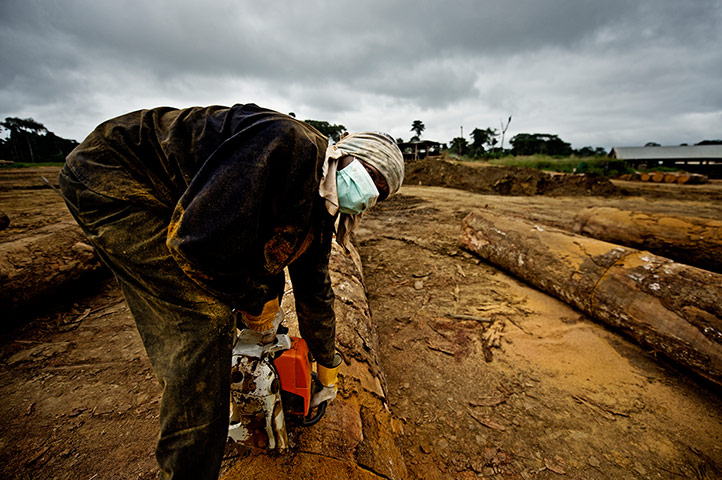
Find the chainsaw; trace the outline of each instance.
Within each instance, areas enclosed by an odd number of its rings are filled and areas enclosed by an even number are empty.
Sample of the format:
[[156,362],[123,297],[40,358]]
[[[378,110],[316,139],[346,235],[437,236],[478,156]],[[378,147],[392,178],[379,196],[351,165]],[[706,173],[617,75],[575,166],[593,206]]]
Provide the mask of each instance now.
[[282,309],[274,321],[277,328],[273,337],[245,328],[238,331],[232,355],[231,384],[231,407],[228,438],[234,442],[250,448],[282,451],[289,447],[289,442],[286,419],[302,426],[314,425],[323,417],[328,402],[322,402],[313,413],[310,406],[312,397],[322,386],[316,377],[310,352],[303,338],[290,336],[287,328],[282,323],[284,319]]

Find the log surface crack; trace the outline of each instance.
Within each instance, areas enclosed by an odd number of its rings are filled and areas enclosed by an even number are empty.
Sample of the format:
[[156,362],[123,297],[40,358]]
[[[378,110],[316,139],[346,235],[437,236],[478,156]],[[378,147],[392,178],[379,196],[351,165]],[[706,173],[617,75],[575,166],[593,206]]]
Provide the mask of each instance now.
[[607,275],[611,269],[621,262],[622,262],[628,257],[636,253],[636,251],[632,250],[627,252],[612,263],[608,266],[604,268],[604,270],[595,283],[590,294],[590,308],[592,311],[596,311],[596,292],[599,286],[602,281]]
[[[374,470],[370,467],[357,462],[356,464],[358,468],[375,476],[381,479],[390,480],[394,480],[393,478],[378,472]],[[305,455],[313,456],[321,458],[324,458],[336,461],[344,461],[340,459],[332,456],[310,451],[302,450],[298,450],[298,453]]]

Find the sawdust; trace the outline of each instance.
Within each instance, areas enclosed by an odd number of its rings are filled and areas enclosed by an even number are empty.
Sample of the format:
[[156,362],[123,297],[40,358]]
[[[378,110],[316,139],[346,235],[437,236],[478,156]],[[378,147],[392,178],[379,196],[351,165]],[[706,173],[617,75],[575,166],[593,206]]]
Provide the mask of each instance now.
[[602,329],[574,312],[560,318],[560,312],[568,308],[565,304],[536,290],[531,290],[520,284],[511,284],[509,290],[515,294],[526,299],[525,305],[528,312],[523,322],[526,333],[518,329],[509,331],[508,338],[514,346],[509,353],[537,368],[543,368],[550,381],[562,388],[575,389],[579,391],[592,385],[608,385],[618,389],[626,384],[638,384],[641,377],[630,368],[629,360],[620,354],[602,334]]

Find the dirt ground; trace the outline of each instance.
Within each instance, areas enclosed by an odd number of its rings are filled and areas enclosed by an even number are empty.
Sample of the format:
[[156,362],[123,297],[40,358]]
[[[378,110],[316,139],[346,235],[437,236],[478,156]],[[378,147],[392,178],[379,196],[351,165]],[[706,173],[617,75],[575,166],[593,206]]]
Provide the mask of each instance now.
[[[461,217],[478,207],[568,229],[576,212],[587,206],[604,206],[722,219],[722,182],[693,186],[636,184],[632,182],[592,183],[566,197],[556,189],[532,196],[479,193],[438,186],[442,179],[416,173],[398,195],[367,214],[357,236],[372,313],[381,337],[381,355],[392,413],[403,422],[404,434],[398,440],[412,478],[577,479],[722,479],[722,391],[678,369],[562,303],[491,266],[458,248]],[[111,278],[76,288],[74,294],[33,306],[33,311],[6,317],[0,344],[0,478],[18,479],[151,479],[155,474],[153,453],[160,390],[120,293]],[[55,192],[37,183],[38,172],[52,178],[53,168],[37,172],[0,170],[0,210],[8,214],[10,226],[0,233],[0,242],[29,232],[33,227],[57,221],[68,215]],[[500,184],[511,193],[529,188],[516,171]],[[476,181],[488,187],[491,174]],[[589,196],[597,188],[605,191]]]

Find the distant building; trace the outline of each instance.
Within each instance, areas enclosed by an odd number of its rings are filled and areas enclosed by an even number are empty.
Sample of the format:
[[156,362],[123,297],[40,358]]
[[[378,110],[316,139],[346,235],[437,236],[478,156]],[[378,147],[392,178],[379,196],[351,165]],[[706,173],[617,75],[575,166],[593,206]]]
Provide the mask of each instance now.
[[404,159],[409,161],[421,159],[428,157],[433,157],[440,156],[442,143],[429,140],[419,140],[421,141],[397,143],[402,152]]
[[722,178],[722,145],[695,145],[691,146],[667,146],[629,147],[613,147],[609,157],[623,160],[632,168],[654,169],[661,166],[675,168],[693,173],[699,173],[707,175],[711,178]]

